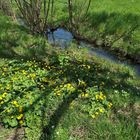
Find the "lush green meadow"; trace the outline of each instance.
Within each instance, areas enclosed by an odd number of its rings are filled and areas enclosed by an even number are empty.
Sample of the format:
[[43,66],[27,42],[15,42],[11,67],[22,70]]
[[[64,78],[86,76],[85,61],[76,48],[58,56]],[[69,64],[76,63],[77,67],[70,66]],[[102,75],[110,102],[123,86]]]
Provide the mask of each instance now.
[[[113,64],[112,62],[90,55],[86,49],[78,49],[75,44],[71,44],[69,48],[62,50],[49,44],[48,43],[46,38],[39,35],[31,35],[29,31],[10,18],[0,13],[0,131],[0,140],[6,140],[9,138],[13,139],[34,140],[97,140],[140,140],[140,78],[136,75],[134,70],[122,64]],[[139,0],[128,1],[112,0],[93,0],[90,12],[90,17],[87,23],[79,28],[82,35],[89,38],[99,38],[99,44],[103,40],[107,41],[107,42],[116,38],[133,26],[134,26],[136,21],[139,22],[139,7],[140,3]],[[127,36],[129,38],[121,39],[114,43],[112,49],[117,47],[134,55],[139,55],[139,45],[140,41],[139,30],[138,27],[135,32]],[[67,15],[62,11],[65,11],[63,0],[63,2],[58,4],[59,11],[56,15],[56,24],[67,21]],[[130,46],[129,41],[133,41]]]

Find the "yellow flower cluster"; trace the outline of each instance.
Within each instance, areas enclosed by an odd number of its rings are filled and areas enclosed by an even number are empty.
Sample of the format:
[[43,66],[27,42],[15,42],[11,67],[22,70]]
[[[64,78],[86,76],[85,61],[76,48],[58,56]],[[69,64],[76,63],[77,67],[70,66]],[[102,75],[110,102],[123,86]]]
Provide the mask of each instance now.
[[69,84],[65,84],[64,87],[65,88],[69,91],[74,91],[75,89],[72,84],[68,83]]
[[87,65],[83,64],[82,67],[89,69],[91,68],[90,65]]
[[17,107],[18,109],[19,105],[17,101],[13,101],[12,104],[16,107]]
[[109,102],[108,105],[109,109],[110,108],[112,107],[112,103]]
[[98,108],[100,109],[90,116],[94,119],[97,118],[98,115],[105,112],[106,111],[102,108]]
[[2,76],[5,76],[5,73],[3,71]]
[[27,75],[27,72],[24,70],[22,70],[22,74],[25,75]]
[[7,92],[4,92],[0,97],[0,103],[1,105],[4,104],[4,101],[3,101],[5,98],[7,94]]
[[2,98],[5,98],[7,94],[7,92],[5,92],[2,94]]
[[17,119],[20,120],[23,118],[23,114],[19,114],[21,115],[17,116]]
[[9,109],[7,109],[6,112],[9,113],[12,111]]
[[59,96],[65,91],[69,92],[70,93],[74,91],[75,89],[73,85],[69,83],[68,84],[64,84],[63,86],[63,84],[58,87],[59,86],[56,87],[54,91],[55,93],[55,95]]
[[96,100],[102,100],[106,99],[106,96],[102,94],[104,93],[100,92],[98,96],[98,94],[95,96]]
[[6,86],[6,90],[10,90],[10,88],[11,88],[9,84]]
[[81,97],[85,97],[85,98],[89,97],[89,94],[87,93],[83,93],[82,92]]
[[29,76],[33,79],[37,78],[36,77],[36,74],[35,73],[31,73]]
[[61,95],[61,91],[58,86],[54,89],[54,95],[60,96]]

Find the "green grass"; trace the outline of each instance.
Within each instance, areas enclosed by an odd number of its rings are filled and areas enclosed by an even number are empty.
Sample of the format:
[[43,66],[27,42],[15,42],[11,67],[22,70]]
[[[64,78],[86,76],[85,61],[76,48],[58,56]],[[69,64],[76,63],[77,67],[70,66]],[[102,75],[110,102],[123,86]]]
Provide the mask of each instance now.
[[[110,43],[110,41],[115,40],[115,39],[120,37],[122,34],[126,32],[126,34],[123,38],[119,39],[111,46],[113,50],[114,49],[118,48],[122,51],[135,56],[136,55],[140,56],[140,46],[139,48],[140,38],[139,34],[140,32],[140,11],[138,7],[140,6],[140,1],[136,0],[132,1],[126,0],[122,1],[118,0],[111,1],[113,0],[104,1],[106,0],[101,1],[97,1],[95,0],[91,6],[91,17],[90,21],[91,27],[97,31],[97,34],[99,34],[106,40]],[[138,24],[138,26],[135,30],[135,31],[128,33],[133,27]]]
[[[109,45],[108,49],[111,50],[118,52],[122,52],[120,56],[123,56],[130,55],[131,57],[139,60],[140,56],[140,46],[139,48],[140,40],[140,9],[139,11],[140,1],[138,0],[132,0],[134,1],[126,0],[122,0],[124,1],[118,0],[107,0],[109,1],[103,0],[93,0],[91,6],[89,13],[89,16],[86,22],[82,24],[83,23],[79,23],[77,30],[79,27],[79,34],[83,37],[88,39],[89,40],[96,40],[97,45],[98,44],[102,44]],[[65,7],[64,2],[67,0],[62,0],[58,2],[60,4],[55,4],[59,7],[63,7],[58,10],[59,11],[58,14],[56,12],[56,18],[57,20],[57,16],[60,17],[59,13],[62,13],[62,18],[60,18],[59,19],[59,21],[63,22],[67,21],[67,19],[68,13],[66,8],[63,8]],[[84,3],[84,0],[79,0],[79,1]]]
[[[20,78],[12,84],[16,87],[10,85],[11,89],[7,91],[12,101],[17,100],[21,106],[23,104],[25,117],[23,120],[25,123],[22,127],[25,131],[25,135],[23,139],[44,140],[48,139],[53,140],[65,140],[69,139],[76,140],[91,140],[95,139],[116,140],[136,140],[140,139],[139,117],[140,113],[139,111],[140,105],[139,98],[140,88],[140,79],[135,74],[133,70],[123,65],[118,64],[118,65],[90,55],[84,50],[80,50],[74,47],[76,45],[72,44],[70,48],[65,51],[52,47],[47,43],[46,39],[39,36],[32,36],[25,28],[21,27],[15,22],[11,22],[10,18],[6,17],[1,14],[0,19],[0,81],[4,84],[0,93],[1,96],[3,94],[3,90],[9,82],[11,77]],[[95,109],[95,106],[91,112],[91,107],[88,103],[93,103],[95,99],[93,99],[95,92],[91,95],[89,92],[90,98],[81,97],[81,91],[85,93],[88,88],[92,88],[94,86],[98,86],[98,90],[103,92],[108,101],[112,102],[113,106],[111,110],[107,110],[105,114],[97,115],[96,119],[93,119],[89,114]],[[65,94],[68,92],[64,92],[61,96],[54,95],[55,89],[60,90],[62,85],[68,83],[74,85],[76,91],[72,94]],[[4,140],[11,134],[12,136],[15,129],[5,128],[2,126],[0,134]],[[35,82],[28,79],[27,75],[23,75],[23,70],[16,73],[16,69],[25,70],[29,75],[32,72],[37,74]],[[25,100],[24,95],[28,95],[33,100],[33,104],[28,106],[24,106],[30,103],[30,100]],[[78,86],[78,79],[86,82],[87,86]],[[48,83],[42,82],[43,77],[48,78]],[[7,68],[6,76],[1,75],[5,68]],[[5,103],[5,107],[14,107],[9,103]],[[15,118],[15,122],[11,124],[17,126],[17,121]],[[44,89],[38,87],[42,83]],[[97,102],[97,105],[102,105],[102,102]],[[11,112],[17,117],[15,112]],[[1,121],[3,119],[1,115],[0,117]],[[93,102],[89,102],[91,98]],[[33,66],[31,68],[29,64]],[[9,117],[10,115],[5,116]],[[13,92],[13,94],[9,93]]]

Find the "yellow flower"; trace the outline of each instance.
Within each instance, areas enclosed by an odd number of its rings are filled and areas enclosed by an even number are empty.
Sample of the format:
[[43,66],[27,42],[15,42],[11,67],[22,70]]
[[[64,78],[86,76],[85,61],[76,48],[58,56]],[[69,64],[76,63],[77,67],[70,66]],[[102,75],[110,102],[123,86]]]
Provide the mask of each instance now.
[[83,93],[82,92],[81,97],[84,97],[86,95]]
[[104,93],[100,92],[100,95],[103,96],[103,94]]
[[5,98],[7,94],[5,91],[2,95],[3,98]]
[[33,78],[33,80],[36,76],[36,74],[32,73],[34,74],[30,74],[31,78]]
[[89,94],[87,93],[86,92],[85,97],[89,97]]
[[34,102],[30,101],[30,105],[34,104],[32,103]]
[[4,71],[7,71],[7,68],[3,68]]
[[5,98],[6,97],[3,93],[2,97]]
[[4,91],[3,95],[7,95],[6,91],[5,93]]
[[4,104],[4,101],[1,101],[0,103],[1,105]]
[[68,82],[67,87],[71,87],[71,84],[69,83]]
[[29,96],[26,95],[26,99],[29,99]]
[[17,101],[13,101],[12,104],[16,106],[18,109],[19,106]]
[[26,75],[28,73],[24,70],[22,70],[23,75]]
[[16,118],[19,120],[21,120],[23,116],[23,114],[21,114]]
[[60,91],[57,91],[57,93],[56,93],[59,97],[61,95]]
[[106,97],[104,94],[103,98],[105,99]]
[[9,113],[12,112],[8,109],[6,110],[8,114]]
[[19,105],[18,104],[15,105],[18,109]]
[[100,113],[103,113],[104,111],[101,107],[99,110]]
[[94,114],[90,116],[93,118],[94,120],[96,117]]
[[0,95],[0,100],[2,100],[3,99]]
[[21,126],[23,123],[23,121],[21,120],[19,122]]
[[17,101],[13,101],[13,102],[11,103],[15,105],[19,103]]
[[60,88],[63,88],[63,85],[60,85]]
[[104,99],[102,95],[99,95],[99,99],[103,100]]
[[108,103],[108,107],[111,108],[112,107],[112,103]]
[[6,90],[9,90],[10,88],[10,86],[8,86],[7,85]]
[[19,111],[20,113],[24,110],[23,109],[22,107],[19,107]]
[[97,115],[99,115],[99,113],[97,112],[94,113]]
[[95,97],[97,101],[99,99],[99,95],[97,95]]

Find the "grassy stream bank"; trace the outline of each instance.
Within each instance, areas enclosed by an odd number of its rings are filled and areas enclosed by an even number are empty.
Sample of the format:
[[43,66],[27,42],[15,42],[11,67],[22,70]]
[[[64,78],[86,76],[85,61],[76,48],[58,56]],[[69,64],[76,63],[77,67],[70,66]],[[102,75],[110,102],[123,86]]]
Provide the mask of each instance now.
[[[36,140],[66,140],[70,139],[75,140],[103,140],[101,139],[110,140],[136,140],[140,139],[140,103],[139,99],[140,95],[140,78],[136,76],[133,70],[124,65],[114,64],[109,61],[90,55],[84,49],[78,50],[75,44],[71,44],[71,46],[65,50],[61,50],[48,44],[47,39],[38,35],[34,36],[30,34],[28,30],[22,27],[8,17],[0,13],[0,131],[0,139],[3,140],[11,139]],[[86,31],[82,31],[86,37],[92,37],[93,30],[89,33],[85,32],[87,31],[87,26],[84,26]],[[129,51],[133,53],[138,53],[137,48],[132,48],[136,51]],[[113,11],[113,9],[101,7],[102,11],[106,9]],[[62,19],[67,16],[63,14],[58,18]],[[95,2],[95,7],[98,8],[98,2]],[[112,1],[108,1],[108,5],[113,3]],[[113,5],[117,7],[119,5],[115,4]],[[135,9],[131,10],[135,13]],[[63,6],[61,3],[59,7]]]

